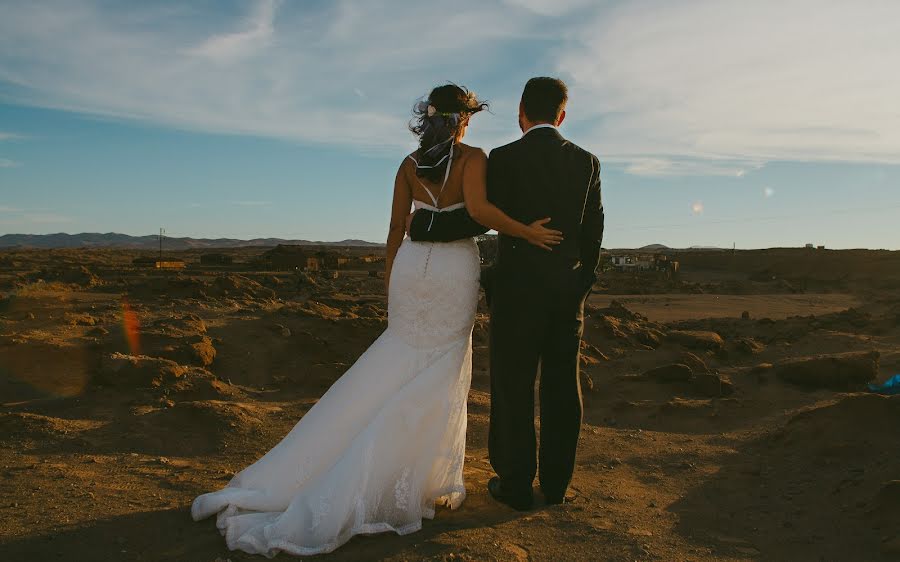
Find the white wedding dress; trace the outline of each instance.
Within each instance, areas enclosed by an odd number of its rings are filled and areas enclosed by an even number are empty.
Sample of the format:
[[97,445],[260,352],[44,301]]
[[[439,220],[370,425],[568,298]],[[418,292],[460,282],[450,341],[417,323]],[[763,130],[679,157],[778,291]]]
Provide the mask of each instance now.
[[[457,508],[465,497],[463,477],[468,390],[471,378],[471,336],[477,304],[480,261],[476,241],[469,239],[448,243],[421,243],[405,239],[397,253],[390,280],[387,329],[274,448],[235,476],[224,489],[196,497],[191,512],[196,521],[217,513],[217,527],[225,537],[228,547],[271,557],[282,551],[301,556],[331,552],[355,535],[391,531],[402,535],[420,530],[423,518],[433,518],[436,502]],[[416,201],[416,208],[437,209]]]

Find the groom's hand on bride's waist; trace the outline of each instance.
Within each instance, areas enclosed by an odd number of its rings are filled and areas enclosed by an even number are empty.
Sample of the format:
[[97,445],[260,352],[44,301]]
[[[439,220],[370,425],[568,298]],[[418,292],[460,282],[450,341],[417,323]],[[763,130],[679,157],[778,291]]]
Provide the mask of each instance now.
[[485,233],[488,229],[472,219],[465,207],[450,211],[436,212],[425,209],[419,209],[414,215],[410,223],[409,230],[410,237],[413,241],[434,242],[449,242],[466,238],[470,238]]

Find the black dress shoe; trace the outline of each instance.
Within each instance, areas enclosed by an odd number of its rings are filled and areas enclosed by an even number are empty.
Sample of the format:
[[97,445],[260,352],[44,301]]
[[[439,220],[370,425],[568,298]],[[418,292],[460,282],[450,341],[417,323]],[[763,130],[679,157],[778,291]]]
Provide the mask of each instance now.
[[531,509],[533,505],[533,496],[529,495],[525,496],[514,496],[504,491],[502,485],[502,480],[498,477],[494,477],[490,479],[487,487],[490,494],[494,499],[518,511],[527,511]]
[[544,494],[545,504],[548,505],[560,505],[566,503],[571,503],[577,496],[573,492],[569,492],[561,495],[551,494],[550,495]]

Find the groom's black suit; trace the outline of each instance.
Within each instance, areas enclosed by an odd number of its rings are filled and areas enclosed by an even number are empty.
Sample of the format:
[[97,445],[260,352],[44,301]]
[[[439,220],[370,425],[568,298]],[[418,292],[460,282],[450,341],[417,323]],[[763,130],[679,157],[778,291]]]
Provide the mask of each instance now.
[[[584,302],[595,280],[604,226],[598,158],[563,138],[555,128],[532,129],[519,140],[490,152],[486,182],[489,200],[512,218],[526,224],[549,216],[553,220],[546,226],[563,232],[564,240],[549,252],[517,238],[500,235],[497,263],[481,277],[490,303],[491,418],[489,442],[490,462],[501,479],[504,494],[525,505],[530,504],[536,467],[534,416],[534,384],[540,364],[540,392],[541,439],[539,464],[541,488],[550,501],[561,501],[572,475],[582,415],[579,362]],[[449,241],[481,234],[486,231],[462,210],[444,213],[417,211],[410,228],[413,241]]]

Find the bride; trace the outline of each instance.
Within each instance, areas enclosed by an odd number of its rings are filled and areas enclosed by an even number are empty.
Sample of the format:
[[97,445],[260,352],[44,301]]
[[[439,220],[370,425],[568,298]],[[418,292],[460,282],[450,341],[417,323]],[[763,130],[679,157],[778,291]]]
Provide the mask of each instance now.
[[452,84],[434,88],[427,101],[417,104],[411,130],[419,139],[419,149],[404,159],[396,175],[387,248],[388,328],[274,448],[235,476],[224,489],[196,497],[190,510],[195,521],[217,514],[217,526],[230,548],[271,557],[282,551],[301,556],[330,552],[357,534],[393,531],[402,535],[420,530],[423,518],[433,518],[436,503],[458,508],[466,495],[463,479],[467,397],[471,376],[471,338],[478,297],[480,260],[474,239],[445,243],[414,242],[404,238],[406,220],[412,207],[446,211],[466,206],[489,227],[546,248],[560,241],[559,232],[542,227],[547,219],[527,225],[514,221],[488,202],[486,194],[487,158],[483,150],[461,143],[472,115],[487,107],[471,92]]

